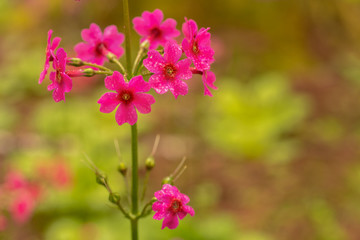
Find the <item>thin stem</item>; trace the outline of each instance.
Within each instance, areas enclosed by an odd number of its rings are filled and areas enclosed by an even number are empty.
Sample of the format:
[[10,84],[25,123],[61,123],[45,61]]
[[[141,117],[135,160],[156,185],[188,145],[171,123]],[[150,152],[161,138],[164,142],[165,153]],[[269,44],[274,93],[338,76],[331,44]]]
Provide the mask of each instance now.
[[126,74],[126,71],[122,64],[120,62],[114,54],[110,53],[109,54],[108,52],[107,57],[111,63],[112,62],[115,63],[120,69],[120,73],[122,74]]
[[[152,199],[146,204],[145,204],[142,210],[140,215],[138,216],[139,218],[143,217],[147,215],[147,211],[146,211],[148,207],[152,205],[155,201],[156,200]],[[151,208],[150,212],[152,210]]]
[[[128,0],[123,0],[123,13],[124,17],[125,33],[125,47],[126,53],[127,73],[130,74],[131,74],[132,65],[131,58],[131,47],[130,42],[131,44],[130,33],[130,22],[129,9],[129,5]],[[130,78],[132,77],[131,75]]]
[[107,75],[111,75],[114,73],[111,71],[94,71],[95,74],[102,74]]
[[82,61],[82,64],[86,66],[94,67],[102,70],[112,72],[112,70],[108,68],[101,65],[93,64],[95,63],[86,62]]
[[142,64],[143,61],[147,55],[146,52],[148,49],[149,43],[147,40],[141,44],[136,58],[133,66],[132,73],[134,77],[138,72],[139,69]]
[[146,173],[144,181],[142,194],[141,199],[141,201],[143,201],[145,197],[146,192],[149,179],[150,173],[151,172],[147,170]]
[[[134,216],[138,215],[138,148],[137,127],[137,123],[135,123],[135,124],[131,126],[132,146],[132,187],[131,198],[132,202],[131,211]],[[138,238],[138,228],[137,219],[132,219],[131,224],[132,240],[137,240]]]

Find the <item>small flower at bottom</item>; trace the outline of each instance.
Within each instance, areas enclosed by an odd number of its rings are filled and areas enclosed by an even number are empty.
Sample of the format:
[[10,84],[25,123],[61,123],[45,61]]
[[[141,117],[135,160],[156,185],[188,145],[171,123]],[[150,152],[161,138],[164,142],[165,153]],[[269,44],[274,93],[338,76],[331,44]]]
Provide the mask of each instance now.
[[110,52],[116,55],[118,58],[122,56],[124,52],[123,48],[120,46],[124,40],[124,35],[118,32],[117,27],[113,25],[106,27],[103,35],[100,28],[96,23],[92,23],[89,29],[82,30],[81,35],[85,42],[78,43],[74,48],[75,52],[77,53],[77,57],[85,61],[88,61],[97,64],[102,65],[105,61],[107,59],[106,55]]
[[175,37],[179,36],[180,32],[176,28],[176,24],[177,24],[175,20],[171,18],[167,19],[162,23],[163,17],[163,12],[157,8],[153,13],[146,11],[143,12],[141,17],[135,17],[133,20],[134,28],[137,33],[142,36],[141,42],[148,40],[150,43],[150,49],[156,49],[160,45],[165,47],[166,42],[171,41]]
[[169,184],[163,184],[162,190],[155,192],[155,196],[157,200],[152,206],[152,209],[156,212],[152,219],[159,220],[163,219],[162,228],[163,230],[166,226],[170,229],[174,229],[178,226],[179,222],[178,217],[181,221],[188,213],[193,217],[195,213],[193,208],[186,205],[190,200],[188,196],[184,194],[180,193],[180,192],[176,187]]
[[63,48],[59,48],[56,53],[54,57],[53,64],[54,71],[50,73],[50,79],[52,82],[48,87],[48,91],[54,90],[53,93],[53,98],[55,102],[60,102],[58,101],[64,100],[65,102],[65,92],[70,92],[72,88],[72,81],[71,79],[65,71],[67,54],[66,53]]
[[188,80],[193,76],[190,70],[191,59],[187,59],[179,60],[182,55],[182,50],[177,44],[172,42],[168,42],[164,50],[164,56],[161,56],[159,52],[155,50],[150,50],[148,53],[148,57],[143,61],[144,65],[150,72],[155,73],[149,78],[149,82],[152,88],[154,88],[157,93],[163,94],[170,90],[176,98],[180,95],[186,95],[188,92],[188,87],[186,83],[181,79]]
[[115,92],[109,92],[104,94],[98,101],[100,105],[100,111],[104,113],[110,113],[119,105],[115,115],[115,119],[120,126],[126,122],[133,126],[137,121],[137,113],[135,108],[141,113],[146,114],[151,112],[151,105],[156,102],[153,96],[143,92],[147,92],[151,89],[148,83],[144,81],[142,76],[136,76],[132,78],[129,82],[125,82],[123,75],[116,71],[112,75],[105,78],[105,87],[110,90],[117,91]]
[[45,77],[47,73],[49,67],[49,63],[52,59],[53,61],[53,52],[58,46],[61,40],[61,38],[57,37],[54,38],[52,42],[51,41],[52,32],[51,28],[48,32],[48,38],[46,50],[46,56],[44,66],[44,70],[41,72],[39,80],[39,84],[41,84]]

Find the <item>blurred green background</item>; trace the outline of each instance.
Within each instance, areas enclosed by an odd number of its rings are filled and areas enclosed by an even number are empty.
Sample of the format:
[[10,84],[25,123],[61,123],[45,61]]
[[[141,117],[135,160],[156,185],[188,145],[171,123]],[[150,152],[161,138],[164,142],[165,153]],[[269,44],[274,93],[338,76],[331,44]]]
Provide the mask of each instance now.
[[[212,40],[216,61],[212,67],[217,76],[218,91],[213,91],[213,99],[203,95],[202,78],[196,77],[188,81],[190,89],[189,94],[176,100],[171,94],[157,95],[151,114],[141,116],[139,121],[140,163],[143,169],[144,158],[150,153],[156,133],[162,135],[159,149],[156,155],[156,168],[152,171],[148,198],[161,187],[161,179],[172,172],[183,156],[187,156],[188,169],[176,183],[180,190],[190,196],[196,215],[184,219],[176,230],[161,230],[161,222],[148,218],[140,222],[140,239],[145,240],[290,240],[331,240],[360,239],[360,20],[360,0],[212,0],[152,1],[134,0],[130,2],[131,17],[139,16],[145,10],[162,9],[166,18],[176,18],[179,30],[185,17],[193,19],[202,27],[211,27]],[[54,29],[54,36],[62,37],[61,47],[74,57],[73,46],[81,40],[80,31],[94,21],[102,28],[115,23],[122,30],[122,2],[117,0],[100,1],[96,0],[1,0],[0,8],[0,180],[10,166],[16,167],[31,177],[36,165],[61,159],[70,165],[73,175],[73,186],[65,191],[49,190],[50,194],[37,206],[31,220],[20,226],[16,225],[0,233],[0,239],[51,240],[96,240],[129,239],[129,222],[107,203],[107,191],[95,184],[93,172],[81,161],[86,153],[100,169],[108,174],[111,185],[124,194],[123,180],[116,171],[118,160],[113,141],[118,138],[123,160],[129,164],[130,130],[129,125],[117,126],[113,114],[101,114],[96,102],[105,91],[102,78],[86,79],[74,79],[74,90],[66,96],[66,102],[55,103],[47,89],[48,79],[41,85],[37,84],[39,75],[42,70],[48,29]],[[133,53],[138,48],[139,37],[132,31]]]

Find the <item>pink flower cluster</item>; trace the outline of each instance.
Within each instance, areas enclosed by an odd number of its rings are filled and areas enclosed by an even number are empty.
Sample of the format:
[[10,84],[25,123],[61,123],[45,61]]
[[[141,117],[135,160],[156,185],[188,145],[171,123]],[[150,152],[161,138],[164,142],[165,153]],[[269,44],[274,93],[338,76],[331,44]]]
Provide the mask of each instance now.
[[[50,187],[54,187],[65,186],[68,179],[70,179],[70,173],[66,166],[62,164],[54,164],[46,167],[42,165],[42,171],[48,172],[48,178],[43,178],[43,176],[39,174],[40,179],[35,179],[31,181],[20,172],[16,170],[12,170],[7,173],[4,178],[4,182],[0,186],[0,231],[6,230],[8,223],[8,219],[4,216],[10,215],[14,223],[19,224],[23,224],[29,220],[35,208],[42,199],[44,198],[46,189],[44,184],[49,184]],[[67,176],[65,184],[63,176]]]
[[[84,42],[76,44],[74,48],[78,58],[69,58],[63,48],[57,49],[61,39],[57,37],[51,41],[52,30],[49,29],[44,68],[39,79],[39,83],[43,82],[52,61],[53,70],[50,74],[51,83],[48,87],[48,91],[53,91],[53,98],[56,102],[65,101],[65,94],[71,91],[73,86],[71,77],[90,76],[97,74],[104,74],[108,75],[105,79],[105,88],[114,91],[103,94],[98,101],[100,105],[100,112],[109,113],[117,108],[115,115],[116,122],[120,125],[128,122],[131,126],[137,122],[137,111],[144,114],[151,113],[151,105],[155,103],[154,97],[148,93],[152,87],[158,95],[170,91],[176,99],[180,95],[185,96],[188,92],[188,86],[186,81],[192,78],[195,73],[202,76],[205,95],[212,96],[210,89],[217,89],[214,84],[216,78],[210,67],[214,60],[214,52],[210,44],[211,35],[208,28],[198,28],[194,20],[185,20],[182,26],[182,30],[184,37],[180,45],[173,39],[180,35],[180,31],[176,29],[176,21],[170,18],[165,20],[161,10],[157,9],[152,12],[146,11],[140,16],[133,19],[134,29],[141,37],[142,46],[148,46],[149,50],[145,54],[142,62],[135,64],[142,64],[151,73],[147,83],[142,76],[148,75],[139,71],[132,73],[124,73],[124,68],[120,66],[121,72],[113,71],[102,66],[107,59],[115,63],[114,57],[119,58],[125,53],[121,45],[124,41],[124,35],[118,32],[117,27],[113,25],[106,27],[103,33],[98,25],[92,23],[89,29],[83,29],[81,35]],[[88,66],[90,70],[82,69],[74,71],[66,69],[66,65],[81,66]],[[159,46],[163,47],[163,54],[156,50]],[[137,75],[128,80],[126,76],[133,76]]]
[[169,184],[164,184],[161,190],[154,193],[157,201],[153,203],[152,208],[156,213],[153,217],[156,220],[162,220],[163,218],[162,229],[166,227],[170,229],[175,229],[178,225],[180,220],[184,218],[188,213],[193,217],[195,213],[193,208],[186,205],[190,200],[188,196],[180,192],[176,187]]

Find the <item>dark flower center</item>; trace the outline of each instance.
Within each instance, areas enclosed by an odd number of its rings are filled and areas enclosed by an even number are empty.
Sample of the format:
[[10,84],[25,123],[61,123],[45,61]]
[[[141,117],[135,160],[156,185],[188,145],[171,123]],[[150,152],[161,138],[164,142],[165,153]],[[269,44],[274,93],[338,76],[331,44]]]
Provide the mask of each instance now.
[[159,38],[161,35],[162,34],[160,29],[156,27],[150,30],[150,34],[152,37],[152,38],[156,39],[154,38]]
[[169,79],[170,77],[170,79],[175,77],[176,75],[177,70],[173,64],[167,64],[166,66],[165,64],[164,71],[164,75]]
[[177,200],[179,199],[174,199],[173,201],[172,199],[171,206],[171,211],[174,213],[176,213],[182,210],[182,205],[181,201]]
[[128,103],[132,102],[133,98],[133,96],[132,92],[126,91],[121,92],[118,96],[120,101],[126,104],[130,104]]
[[101,42],[96,45],[96,49],[95,50],[97,55],[102,55],[100,56],[104,55],[104,50],[106,50],[106,45],[103,43]]
[[194,42],[192,48],[193,53],[196,54],[199,52],[199,48],[198,47],[197,42]]
[[59,84],[63,81],[61,81],[62,79],[61,74],[59,70],[56,70],[56,80]]

